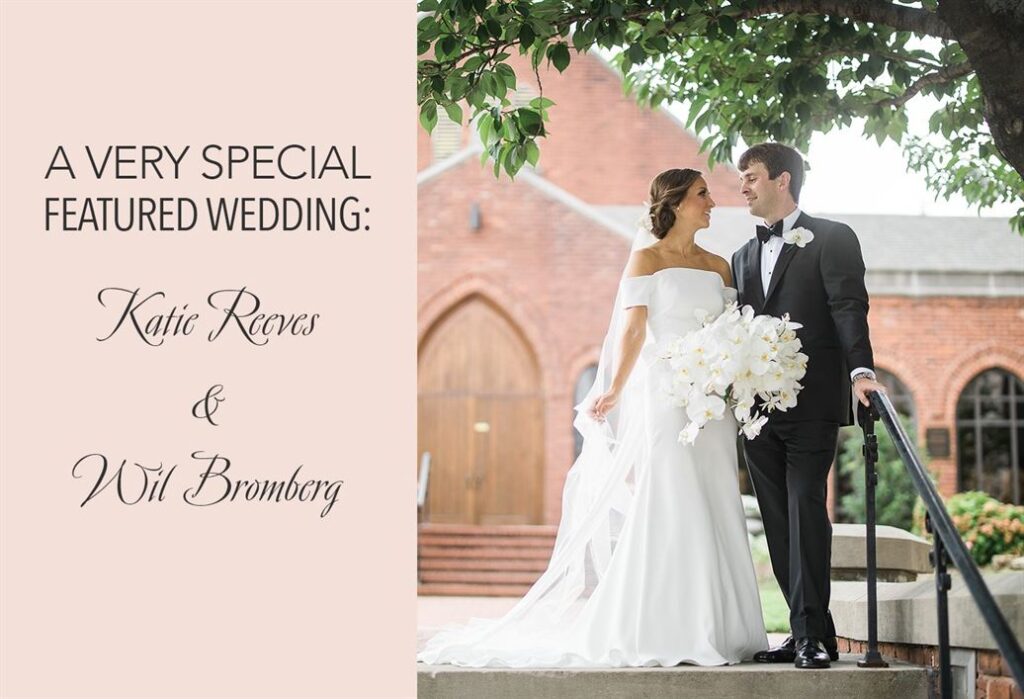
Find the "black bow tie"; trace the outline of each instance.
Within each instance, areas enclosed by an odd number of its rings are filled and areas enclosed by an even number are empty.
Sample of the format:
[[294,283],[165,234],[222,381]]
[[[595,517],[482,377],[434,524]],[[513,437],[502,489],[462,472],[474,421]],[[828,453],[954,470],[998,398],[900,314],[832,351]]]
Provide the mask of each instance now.
[[762,244],[767,243],[772,236],[782,236],[783,221],[781,220],[770,227],[761,225],[756,226],[756,233],[757,237]]

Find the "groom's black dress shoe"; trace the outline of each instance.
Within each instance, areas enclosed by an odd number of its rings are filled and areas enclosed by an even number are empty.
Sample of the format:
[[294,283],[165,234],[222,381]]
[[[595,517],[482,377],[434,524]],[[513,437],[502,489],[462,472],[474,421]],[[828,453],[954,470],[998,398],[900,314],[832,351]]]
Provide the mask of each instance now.
[[827,653],[831,661],[838,661],[839,655],[837,645],[837,639],[834,637],[823,639],[822,645]]
[[829,654],[822,648],[817,639],[811,638],[802,638],[797,644],[796,655],[794,664],[796,668],[805,669],[824,669],[830,667]]
[[756,652],[753,658],[754,661],[764,663],[789,663],[794,662],[796,655],[796,641],[791,635],[778,647],[763,651]]

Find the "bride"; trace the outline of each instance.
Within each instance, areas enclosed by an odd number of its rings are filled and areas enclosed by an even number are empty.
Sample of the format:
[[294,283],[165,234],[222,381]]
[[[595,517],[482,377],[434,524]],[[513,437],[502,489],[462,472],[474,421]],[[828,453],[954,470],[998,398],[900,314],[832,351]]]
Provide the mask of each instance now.
[[576,427],[584,437],[583,451],[567,475],[563,493],[562,516],[549,566],[527,594],[501,619],[472,619],[466,626],[445,629],[429,639],[416,658],[422,663],[479,667],[571,667],[717,665],[738,663],[767,648],[757,583],[750,554],[737,477],[737,425],[731,414],[705,425],[693,445],[682,445],[677,438],[687,421],[684,409],[671,405],[664,391],[669,369],[657,359],[656,343],[698,329],[697,309],[717,315],[734,296],[729,263],[695,244],[696,231],[708,227],[714,202],[703,177],[693,169],[671,169],[660,174],[651,182],[649,224],[637,237],[618,292],[594,387],[577,409]]

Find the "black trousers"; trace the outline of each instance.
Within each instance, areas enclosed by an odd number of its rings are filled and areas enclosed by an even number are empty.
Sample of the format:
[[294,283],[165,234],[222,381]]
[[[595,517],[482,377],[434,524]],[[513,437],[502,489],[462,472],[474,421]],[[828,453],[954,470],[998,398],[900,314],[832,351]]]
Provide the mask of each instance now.
[[836,453],[839,426],[836,422],[813,421],[790,422],[771,420],[754,440],[744,440],[744,452],[763,520],[774,574],[789,605],[792,635],[796,638],[809,637],[822,639],[835,637],[835,629],[828,611],[830,595],[831,528],[826,503],[828,474]]

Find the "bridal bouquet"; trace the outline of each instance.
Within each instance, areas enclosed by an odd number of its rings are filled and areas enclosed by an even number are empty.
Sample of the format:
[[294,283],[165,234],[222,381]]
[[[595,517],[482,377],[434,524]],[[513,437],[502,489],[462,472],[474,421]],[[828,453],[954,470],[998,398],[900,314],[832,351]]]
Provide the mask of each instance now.
[[[727,409],[732,410],[740,426],[740,431],[748,440],[756,437],[768,419],[768,413],[774,410],[784,411],[796,405],[796,396],[803,387],[799,382],[805,375],[808,357],[800,352],[801,344],[794,331],[802,326],[790,321],[788,314],[780,318],[767,315],[756,315],[750,306],[739,307],[732,301],[719,316],[710,319],[705,311],[697,311],[703,326],[699,330],[669,341],[659,356],[671,366],[670,398],[676,405],[685,408],[689,422],[679,435],[679,442],[692,445],[703,426],[712,420],[722,419]],[[761,398],[761,405],[755,410],[755,398]]]

